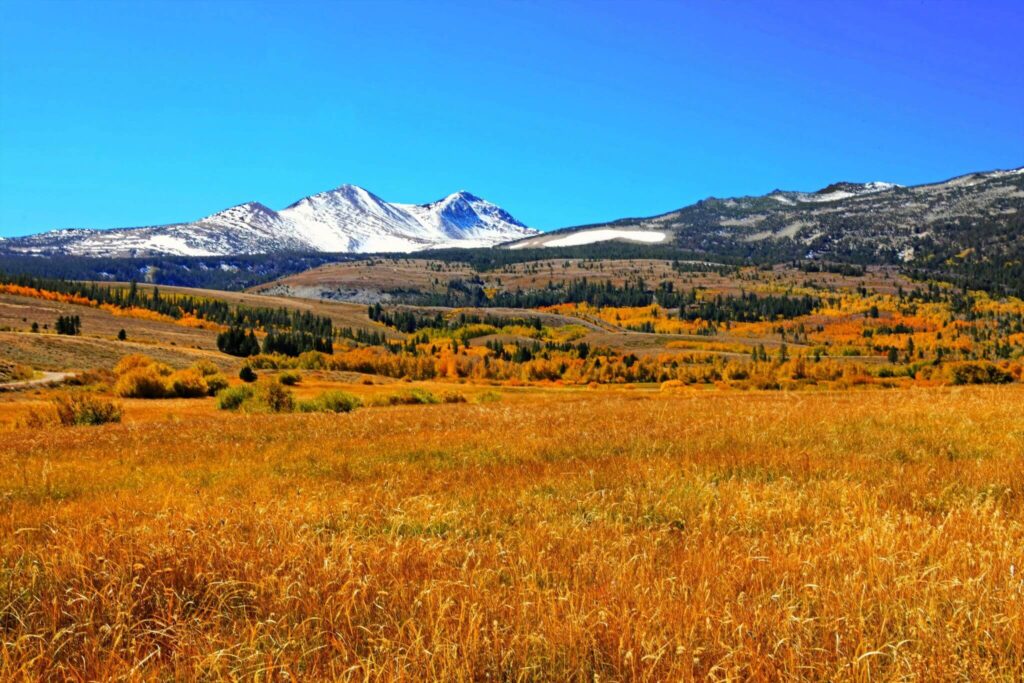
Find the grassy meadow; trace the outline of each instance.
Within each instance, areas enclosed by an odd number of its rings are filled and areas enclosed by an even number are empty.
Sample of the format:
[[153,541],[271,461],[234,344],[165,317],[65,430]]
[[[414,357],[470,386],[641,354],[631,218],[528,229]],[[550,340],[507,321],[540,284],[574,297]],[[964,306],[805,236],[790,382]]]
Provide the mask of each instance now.
[[[125,402],[121,424],[56,429],[6,428],[0,435],[0,680],[780,680],[1019,680],[1024,674],[1024,386],[1007,386],[801,392],[504,388],[480,398],[480,389],[466,388],[467,403],[361,408],[346,414],[238,414],[215,410],[214,399]],[[353,392],[382,390],[353,383]]]
[[368,292],[406,281],[421,288],[418,302],[368,305],[137,285],[21,280],[0,285],[0,680],[701,681],[1023,680],[1024,665],[1024,300],[907,281],[893,272],[694,271],[666,263],[566,262],[513,266],[472,281],[466,268],[413,261],[329,267],[277,283],[267,291],[315,294],[321,286]]

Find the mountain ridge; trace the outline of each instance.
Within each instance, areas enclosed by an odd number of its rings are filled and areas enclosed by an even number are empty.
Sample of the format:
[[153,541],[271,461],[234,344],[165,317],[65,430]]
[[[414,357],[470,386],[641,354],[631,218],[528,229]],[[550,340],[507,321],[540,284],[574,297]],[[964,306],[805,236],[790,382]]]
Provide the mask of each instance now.
[[498,246],[502,248],[586,247],[600,241],[610,243],[598,253],[614,255],[615,245],[627,243],[687,257],[760,263],[808,259],[921,266],[940,272],[950,258],[971,268],[996,272],[993,264],[1018,262],[1024,251],[1024,168],[967,173],[942,181],[905,186],[887,182],[833,182],[811,192],[774,190],[766,194],[703,199],[687,206],[648,217],[623,218],[540,233],[528,228],[503,209],[463,189],[427,204],[389,203],[364,188],[349,184],[305,197],[278,211],[256,201],[242,203],[188,223],[107,230],[61,230],[0,241],[0,253],[11,255],[134,256],[224,256],[276,253],[360,253],[415,252],[430,249]]
[[892,263],[911,261],[918,246],[933,251],[949,243],[970,242],[971,227],[995,228],[997,233],[1015,235],[1014,248],[1019,250],[1024,237],[1015,226],[1024,214],[1024,168],[968,173],[942,181],[910,186],[878,181],[863,183],[835,182],[813,192],[775,190],[766,194],[721,198],[709,197],[680,208],[647,217],[627,218],[564,228],[501,245],[513,249],[574,246],[606,241],[658,244],[692,252],[739,257],[774,257],[780,259],[825,258]]
[[258,201],[244,202],[186,223],[111,229],[60,229],[2,241],[2,248],[9,253],[49,255],[137,257],[158,255],[205,256],[300,252],[350,253],[416,251],[429,248],[490,246],[537,233],[502,208],[463,190],[424,205],[389,203],[362,187],[346,184],[302,198],[278,211]]

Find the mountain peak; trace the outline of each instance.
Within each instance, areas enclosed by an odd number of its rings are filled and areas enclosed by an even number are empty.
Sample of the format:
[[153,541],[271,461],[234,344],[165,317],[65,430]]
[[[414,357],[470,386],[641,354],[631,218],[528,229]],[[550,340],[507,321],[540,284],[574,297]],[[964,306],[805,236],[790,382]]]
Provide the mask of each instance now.
[[462,199],[468,201],[483,201],[481,198],[465,190],[460,190],[447,196],[446,199],[451,200],[458,199]]
[[249,201],[228,208],[209,215],[199,220],[208,221],[226,217],[238,217],[242,216],[263,217],[275,217],[278,215],[276,211],[257,201]]
[[255,200],[236,205],[189,223],[103,231],[50,232],[5,243],[4,249],[22,249],[36,253],[57,253],[88,256],[147,255],[162,254],[191,255],[231,255],[265,253],[281,251],[364,252],[408,252],[439,247],[485,247],[535,234],[502,209],[462,190],[429,205],[391,204],[359,185],[343,184],[334,189],[307,196],[278,212]]
[[345,183],[333,189],[321,194],[336,193],[347,195],[373,195],[373,194],[361,186]]

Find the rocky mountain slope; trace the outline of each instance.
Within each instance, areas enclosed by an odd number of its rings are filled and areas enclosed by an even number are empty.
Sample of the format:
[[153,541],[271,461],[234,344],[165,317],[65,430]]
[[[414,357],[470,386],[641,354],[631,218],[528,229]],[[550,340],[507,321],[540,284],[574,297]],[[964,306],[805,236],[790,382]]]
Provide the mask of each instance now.
[[859,183],[836,183],[812,193],[777,190],[766,195],[722,199],[710,198],[662,215],[564,229],[520,240],[505,246],[513,249],[574,246],[610,240],[666,246],[712,255],[792,259],[814,258],[864,262],[911,263],[942,254],[943,258],[980,245],[973,244],[984,238],[984,249],[993,256],[1010,247],[1018,250],[1024,241],[1020,227],[1024,212],[1024,168],[1015,170],[975,173],[936,183],[909,187],[881,182]]
[[106,257],[167,255],[200,256],[305,252],[359,253],[372,252],[405,252],[440,247],[485,247],[536,234],[501,208],[467,192],[458,192],[426,205],[392,204],[357,186],[347,185],[307,197],[278,212],[258,202],[241,204],[190,223],[108,230],[60,230],[0,241],[0,252],[15,254],[102,256]]

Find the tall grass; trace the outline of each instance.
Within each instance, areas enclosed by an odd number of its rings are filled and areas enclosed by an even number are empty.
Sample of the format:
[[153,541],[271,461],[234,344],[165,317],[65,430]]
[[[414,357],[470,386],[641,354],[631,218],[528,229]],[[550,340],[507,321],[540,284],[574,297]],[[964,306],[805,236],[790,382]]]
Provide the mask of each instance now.
[[1020,413],[1024,388],[1010,386],[816,394],[576,392],[537,392],[530,401],[363,410],[342,421],[315,415],[213,413],[178,423],[161,420],[88,430],[16,430],[0,444],[0,614],[0,679],[499,680],[1020,680],[1024,673],[1024,428]]

